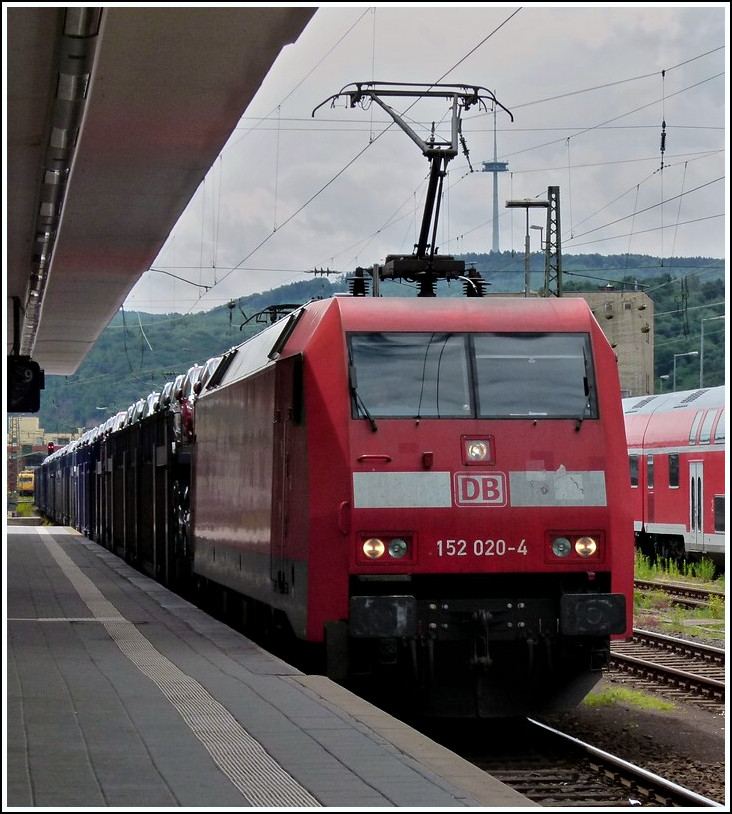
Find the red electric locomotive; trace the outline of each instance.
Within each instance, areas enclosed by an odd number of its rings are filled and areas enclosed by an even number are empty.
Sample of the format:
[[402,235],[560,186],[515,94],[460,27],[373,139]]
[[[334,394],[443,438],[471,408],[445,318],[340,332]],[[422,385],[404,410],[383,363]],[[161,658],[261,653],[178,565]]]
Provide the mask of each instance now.
[[608,662],[610,635],[631,633],[633,542],[627,457],[621,442],[624,430],[616,358],[583,299],[423,299],[340,297],[308,304],[230,352],[196,402],[196,441],[192,456],[190,545],[192,574],[245,599],[246,615],[290,630],[297,641],[325,644],[328,674],[339,680],[366,675],[392,697],[401,692],[424,714],[508,715],[578,702],[598,679]]
[[637,547],[649,557],[676,560],[709,558],[722,567],[725,556],[725,408],[726,386],[623,399],[633,498],[633,516]]
[[[174,402],[111,435],[104,449],[96,437],[47,463],[43,477],[42,510],[79,524],[68,493],[98,510],[88,525],[94,538],[165,584],[211,598],[253,628],[281,631],[292,646],[307,645],[324,654],[323,668],[334,680],[365,683],[405,711],[426,715],[511,716],[573,706],[586,695],[608,665],[611,637],[631,635],[632,625],[634,548],[629,476],[617,358],[583,298],[484,297],[486,282],[462,261],[436,252],[434,241],[444,167],[458,153],[461,110],[500,103],[479,86],[356,84],[331,98],[348,97],[351,107],[377,102],[420,145],[431,166],[422,227],[413,256],[389,255],[384,265],[358,270],[350,281],[351,295],[308,303],[223,355],[206,383],[195,392],[195,424],[185,433]],[[382,97],[446,100],[453,114],[452,139],[422,141]],[[391,279],[417,285],[420,298],[382,297],[378,287]],[[434,297],[437,283],[463,281],[466,299]],[[69,480],[66,492],[53,485]]]

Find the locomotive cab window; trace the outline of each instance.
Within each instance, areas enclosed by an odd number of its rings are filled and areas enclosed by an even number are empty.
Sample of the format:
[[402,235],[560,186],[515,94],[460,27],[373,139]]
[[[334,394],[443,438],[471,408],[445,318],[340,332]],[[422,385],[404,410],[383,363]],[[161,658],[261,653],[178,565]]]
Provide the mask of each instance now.
[[515,334],[383,333],[353,333],[348,336],[352,406],[352,418],[472,418],[592,419],[598,416],[595,382],[589,336],[585,334],[520,333]]
[[349,335],[353,417],[364,417],[364,406],[373,417],[409,418],[424,417],[469,417],[471,413],[466,345],[465,335],[441,333],[370,333]]
[[588,335],[580,334],[487,334],[474,336],[475,358],[479,411],[481,418],[597,418],[597,401]]

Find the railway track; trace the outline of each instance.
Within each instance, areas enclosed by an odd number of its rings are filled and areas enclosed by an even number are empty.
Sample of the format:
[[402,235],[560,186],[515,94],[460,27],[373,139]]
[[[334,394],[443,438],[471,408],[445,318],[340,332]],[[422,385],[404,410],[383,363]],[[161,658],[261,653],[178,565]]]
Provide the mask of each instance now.
[[724,592],[713,589],[694,586],[688,584],[649,580],[642,580],[636,579],[634,583],[635,589],[641,591],[661,591],[667,594],[674,604],[692,608],[709,606],[710,602],[716,599],[724,602],[725,596]]
[[[421,720],[409,722],[415,727],[543,807],[580,807],[594,808],[617,807],[723,807],[721,803],[547,725],[531,719],[513,720],[507,726],[501,721],[491,721],[489,730],[483,721],[461,721],[458,727]],[[724,651],[635,629],[633,640],[627,643],[613,643],[611,670],[621,671],[621,665],[633,665],[634,672],[625,672],[629,679],[657,693],[660,679],[650,668],[651,660],[670,662],[666,672],[674,676],[675,683],[664,683],[661,690],[674,693],[677,699],[700,701],[698,694],[689,695],[685,687],[705,663],[713,673],[708,682],[716,692],[721,688],[721,696],[708,700],[707,704],[717,712],[724,703]],[[680,776],[670,769],[669,777]],[[394,708],[393,713],[399,717],[400,710]]]
[[675,700],[698,703],[712,712],[719,712],[725,703],[725,653],[723,649],[667,636],[644,630],[634,630],[633,639],[622,642],[613,642],[611,648],[610,675],[620,673],[630,678],[643,689],[671,694]]
[[722,807],[721,803],[706,797],[533,719],[515,720],[509,725],[492,725],[490,740],[485,738],[485,729],[478,726],[461,727],[454,733],[427,733],[490,774],[543,807],[621,807],[625,806],[706,807]]
[[[490,743],[486,739],[484,729],[472,738],[463,727],[454,735],[432,735],[442,743],[543,807],[620,807],[624,806],[707,807],[723,807],[721,800],[712,799],[605,751],[532,719],[514,722],[508,727],[492,724]],[[693,702],[716,714],[724,714],[724,694],[725,650],[636,629],[632,641],[613,643],[609,678],[616,678],[619,673],[643,690],[669,695],[679,702]],[[679,768],[672,760],[667,766],[671,777],[679,777]]]

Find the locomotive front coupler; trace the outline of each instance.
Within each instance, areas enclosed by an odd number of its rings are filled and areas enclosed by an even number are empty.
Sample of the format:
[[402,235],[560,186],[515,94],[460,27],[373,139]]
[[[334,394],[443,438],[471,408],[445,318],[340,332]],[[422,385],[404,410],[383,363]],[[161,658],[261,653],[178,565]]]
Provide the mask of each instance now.
[[547,599],[525,598],[464,598],[449,600],[417,600],[418,616],[423,632],[439,640],[448,641],[473,640],[476,635],[483,638],[485,642],[512,641],[531,638],[536,641],[543,634],[553,634],[556,630],[557,618],[555,602]]
[[476,628],[473,647],[473,664],[476,666],[487,667],[493,664],[490,653],[489,646],[490,639],[489,632],[489,624],[492,614],[483,608],[475,613]]

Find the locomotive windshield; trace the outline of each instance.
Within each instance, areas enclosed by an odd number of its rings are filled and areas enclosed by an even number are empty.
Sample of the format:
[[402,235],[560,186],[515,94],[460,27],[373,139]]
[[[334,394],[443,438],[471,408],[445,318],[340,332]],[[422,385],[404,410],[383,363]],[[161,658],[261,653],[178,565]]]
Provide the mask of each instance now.
[[511,334],[413,333],[380,332],[348,335],[351,370],[352,414],[353,418],[458,418],[488,418],[585,419],[598,417],[589,336],[585,334],[515,333]]

